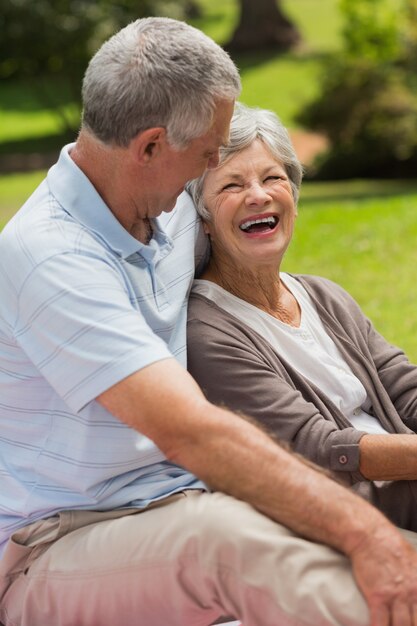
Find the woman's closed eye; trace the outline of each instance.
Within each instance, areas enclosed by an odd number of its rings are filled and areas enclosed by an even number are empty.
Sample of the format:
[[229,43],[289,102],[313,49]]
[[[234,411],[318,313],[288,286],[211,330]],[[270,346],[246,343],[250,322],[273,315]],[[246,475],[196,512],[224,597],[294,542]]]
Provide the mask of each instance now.
[[242,188],[242,184],[241,184],[237,182],[231,182],[222,186],[221,191],[221,192],[235,189],[238,190]]
[[277,175],[269,175],[264,179],[264,183],[265,182],[286,181],[287,179],[284,175],[280,175],[276,174]]

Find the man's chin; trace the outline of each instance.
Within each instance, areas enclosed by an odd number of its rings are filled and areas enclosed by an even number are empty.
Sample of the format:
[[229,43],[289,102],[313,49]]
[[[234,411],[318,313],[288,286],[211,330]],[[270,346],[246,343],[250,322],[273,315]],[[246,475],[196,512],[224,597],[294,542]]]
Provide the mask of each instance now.
[[170,203],[167,203],[167,204],[163,211],[168,213],[172,211],[175,207],[179,197],[182,194],[178,194]]

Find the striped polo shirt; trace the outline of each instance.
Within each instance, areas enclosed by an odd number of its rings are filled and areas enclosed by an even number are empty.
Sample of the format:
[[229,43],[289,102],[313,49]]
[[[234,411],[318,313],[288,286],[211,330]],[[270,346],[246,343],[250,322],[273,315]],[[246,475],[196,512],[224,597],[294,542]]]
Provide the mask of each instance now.
[[181,468],[168,462],[153,442],[115,418],[94,400],[97,396],[132,373],[158,360],[174,357],[186,367],[186,305],[195,265],[205,254],[206,243],[190,197],[183,192],[172,212],[163,214],[154,221],[154,235],[149,245],[142,245],[122,227],[83,173],[70,158],[68,145],[42,183],[0,235],[0,549],[15,529],[63,509],[84,509],[105,510],[125,506],[145,506],[148,502],[182,489],[202,486],[196,478]]

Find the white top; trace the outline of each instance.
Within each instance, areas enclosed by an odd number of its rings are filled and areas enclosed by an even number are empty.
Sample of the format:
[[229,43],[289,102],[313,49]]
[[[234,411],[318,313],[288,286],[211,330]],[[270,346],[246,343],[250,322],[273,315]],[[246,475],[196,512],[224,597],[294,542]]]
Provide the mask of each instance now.
[[301,310],[301,322],[298,328],[286,324],[251,304],[233,295],[211,281],[201,280],[194,281],[193,291],[205,296],[213,301],[220,307],[236,317],[266,339],[276,352],[301,374],[325,393],[351,423],[353,427],[366,432],[376,434],[388,434],[377,419],[366,412],[370,405],[365,388],[349,367],[323,325],[314,305],[305,289],[297,280],[285,273],[280,273],[281,279],[297,300]]

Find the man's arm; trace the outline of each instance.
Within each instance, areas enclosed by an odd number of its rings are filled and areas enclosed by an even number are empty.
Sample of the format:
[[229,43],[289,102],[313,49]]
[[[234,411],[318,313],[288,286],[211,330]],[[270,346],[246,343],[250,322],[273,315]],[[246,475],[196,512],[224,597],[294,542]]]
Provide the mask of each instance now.
[[167,359],[153,364],[133,374],[99,396],[97,400],[113,414],[154,441],[171,461],[184,467],[196,475],[213,488],[248,502],[261,512],[307,538],[333,546],[351,558],[356,580],[370,607],[372,626],[417,626],[417,554],[392,525],[374,508],[348,490],[308,466],[276,444],[263,432],[255,426],[230,412],[208,403],[196,383],[173,359]]

